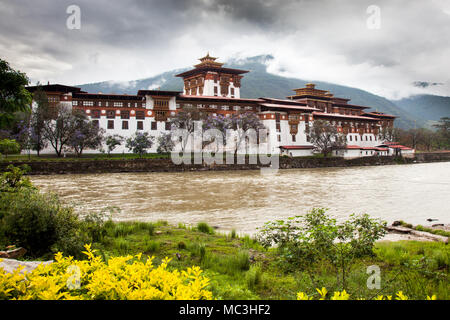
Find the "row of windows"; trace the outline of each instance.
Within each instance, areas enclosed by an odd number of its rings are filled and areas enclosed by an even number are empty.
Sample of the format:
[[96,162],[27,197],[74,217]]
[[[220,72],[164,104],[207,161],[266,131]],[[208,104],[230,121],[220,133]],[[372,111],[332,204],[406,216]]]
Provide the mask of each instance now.
[[[101,116],[101,111],[99,110],[92,110],[91,113],[91,118],[95,119],[99,119]],[[121,110],[120,113],[121,119],[130,119],[130,111]],[[116,111],[112,110],[108,110],[107,112],[106,110],[106,117],[109,119],[114,119],[116,116]],[[136,119],[144,120],[145,119],[145,115],[144,111],[136,111],[135,114]]]
[[[106,128],[111,130],[115,129],[115,124],[114,120],[108,120],[107,126],[108,127]],[[137,121],[137,130],[144,130],[144,122],[142,121]],[[122,121],[122,130],[128,130],[129,128],[129,122],[127,121]],[[151,122],[151,130],[156,131],[157,129],[157,122]],[[170,130],[171,127],[170,122],[165,122],[165,130]],[[93,120],[93,123],[98,126],[99,126],[99,121],[97,120]]]
[[164,108],[168,108],[169,106],[169,100],[157,99],[154,102],[154,107]]
[[[369,141],[373,141],[373,140],[372,136],[367,136],[366,134],[365,139],[365,141]],[[351,136],[348,136],[348,140],[351,141],[353,141],[353,136],[349,135]],[[355,141],[358,141],[358,135],[355,136]],[[377,141],[377,137],[375,135],[375,141]],[[363,138],[361,137],[360,141],[363,141]],[[370,137],[370,140],[369,139]]]
[[72,105],[75,106],[79,106],[77,105],[84,106],[102,106],[107,107],[111,106],[118,107],[137,107],[135,108],[142,107],[146,108],[146,103],[135,102],[133,103],[127,102],[129,103],[118,102],[114,102],[110,103],[109,101],[72,101]]
[[[219,109],[224,111],[228,111],[230,110],[230,106],[226,105],[219,106],[217,105],[197,104],[197,107],[200,108]],[[243,110],[247,111],[251,111],[255,109],[251,106],[243,106],[245,107],[239,106],[232,106],[232,110],[237,111]],[[182,105],[178,104],[176,106],[177,109],[181,109],[183,106],[186,107],[191,107],[194,105],[190,104],[186,104]]]

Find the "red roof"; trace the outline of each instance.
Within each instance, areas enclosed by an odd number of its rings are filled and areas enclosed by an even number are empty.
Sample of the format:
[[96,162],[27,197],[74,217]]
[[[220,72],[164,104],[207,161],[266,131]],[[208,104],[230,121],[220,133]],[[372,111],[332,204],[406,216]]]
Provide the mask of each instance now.
[[378,119],[368,117],[352,115],[344,115],[331,113],[313,112],[313,115],[316,116],[330,117],[341,118],[354,119],[367,120],[378,121]]
[[360,146],[352,145],[348,145],[347,144],[346,149],[361,149],[361,147]]
[[314,149],[314,146],[280,146],[281,149],[294,150],[303,150]]
[[378,112],[368,112],[364,114],[367,115],[377,117],[393,118],[397,118],[397,116],[391,115],[390,114],[386,114]]
[[272,108],[276,108],[293,109],[299,110],[312,111],[319,110],[319,109],[306,106],[298,105],[290,105],[278,104],[264,103],[260,103],[261,106]]
[[185,95],[181,94],[180,96],[179,94],[179,98],[190,99],[204,99],[223,100],[231,100],[237,102],[242,101],[247,102],[251,101],[252,102],[264,102],[264,100],[258,99],[252,99],[238,98],[234,98],[218,96],[207,96],[189,95]]

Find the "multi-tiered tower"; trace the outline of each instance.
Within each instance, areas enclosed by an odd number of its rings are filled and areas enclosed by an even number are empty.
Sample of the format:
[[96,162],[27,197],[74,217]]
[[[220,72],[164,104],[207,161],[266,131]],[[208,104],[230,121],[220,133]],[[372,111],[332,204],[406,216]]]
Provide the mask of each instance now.
[[208,53],[205,57],[198,59],[202,62],[194,66],[195,68],[186,72],[177,75],[177,77],[182,77],[184,81],[184,87],[183,91],[184,95],[199,96],[210,96],[234,98],[240,98],[241,79],[243,78],[242,74],[248,73],[248,71],[223,67],[223,63],[215,62],[219,58],[211,57]]

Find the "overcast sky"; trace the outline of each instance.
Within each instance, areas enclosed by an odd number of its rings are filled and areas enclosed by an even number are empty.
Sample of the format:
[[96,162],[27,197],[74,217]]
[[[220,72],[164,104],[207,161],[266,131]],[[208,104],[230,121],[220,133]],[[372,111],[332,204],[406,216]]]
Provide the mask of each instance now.
[[[268,72],[310,80],[318,80],[356,87],[393,99],[421,93],[429,93],[450,96],[450,0],[276,0],[90,0],[0,0],[0,57],[10,62],[13,67],[27,73],[33,82],[39,81],[72,85],[109,80],[126,81],[150,77],[165,71],[191,66],[208,51],[222,61],[232,58],[241,58],[270,53],[274,58],[268,66]],[[67,7],[74,4],[81,8],[81,29],[67,29]],[[367,12],[370,5],[379,6],[381,15],[379,29],[368,28],[377,25],[373,11]]]

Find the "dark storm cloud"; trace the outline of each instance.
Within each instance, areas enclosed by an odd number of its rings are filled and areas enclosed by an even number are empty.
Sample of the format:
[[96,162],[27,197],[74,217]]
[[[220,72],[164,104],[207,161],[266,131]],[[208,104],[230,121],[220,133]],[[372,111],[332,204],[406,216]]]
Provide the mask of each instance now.
[[[362,88],[378,90],[369,81],[379,81],[383,73],[388,79],[386,86],[394,87],[402,82],[408,89],[416,79],[429,79],[433,82],[446,82],[441,71],[450,69],[447,57],[450,52],[448,41],[450,33],[450,6],[447,0],[375,0],[180,0],[125,0],[121,1],[101,0],[0,0],[0,56],[9,60],[36,79],[54,79],[61,81],[89,82],[110,79],[131,79],[173,68],[177,68],[192,64],[198,55],[209,50],[222,57],[238,52],[242,55],[276,53],[274,63],[278,63],[285,71],[297,76],[313,76],[306,73],[312,63],[316,69],[313,74],[319,77],[330,76],[326,80],[348,84],[361,83]],[[82,9],[82,30],[66,29],[67,7],[75,3]],[[381,29],[376,31],[367,29],[367,7],[375,3],[381,8]],[[297,65],[302,60],[304,65]],[[369,80],[361,78],[365,75]]]

